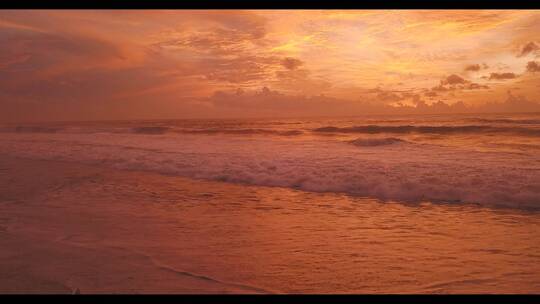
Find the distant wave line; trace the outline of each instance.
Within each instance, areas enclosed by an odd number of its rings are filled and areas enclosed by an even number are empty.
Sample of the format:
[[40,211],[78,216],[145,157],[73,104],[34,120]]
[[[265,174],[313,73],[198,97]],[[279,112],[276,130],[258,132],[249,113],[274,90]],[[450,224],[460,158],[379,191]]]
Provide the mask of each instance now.
[[477,125],[449,126],[420,126],[408,125],[392,126],[370,125],[363,126],[343,127],[328,126],[314,129],[313,131],[317,133],[359,133],[370,134],[389,133],[402,134],[413,133],[436,134],[477,134],[500,133],[518,134],[528,136],[540,136],[540,129],[514,127],[508,128]]

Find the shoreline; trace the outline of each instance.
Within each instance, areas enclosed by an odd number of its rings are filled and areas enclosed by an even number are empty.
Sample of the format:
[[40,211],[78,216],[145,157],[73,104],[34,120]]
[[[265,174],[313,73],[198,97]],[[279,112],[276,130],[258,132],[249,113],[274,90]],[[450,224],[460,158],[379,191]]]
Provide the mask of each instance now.
[[[174,268],[156,261],[150,256],[132,249],[102,244],[98,246],[90,245],[77,233],[58,236],[39,230],[39,225],[26,227],[17,223],[10,225],[9,216],[3,215],[0,219],[0,245],[3,249],[0,255],[0,269],[4,275],[0,278],[0,293],[50,293],[54,294],[89,293],[179,293],[189,294],[212,293],[273,293],[260,288],[238,283],[221,281],[210,277]],[[9,191],[0,194],[0,211],[19,209],[16,205],[25,205],[24,208],[46,210],[57,212],[67,207],[51,204],[41,188],[34,192],[30,191],[22,200],[11,199]],[[56,167],[66,167],[70,173],[89,169],[91,175],[116,171],[125,171],[106,168],[93,169],[88,165],[64,161],[33,160],[25,158],[0,155],[0,174],[14,168],[4,168],[7,161],[27,165],[40,164],[47,168],[49,163]],[[69,182],[70,176],[63,174],[52,174],[54,178],[47,183],[45,188],[60,192],[64,188],[72,187]],[[86,210],[77,209],[80,217],[94,216]],[[125,280],[129,285],[118,285],[110,281]],[[37,211],[24,210],[20,215],[27,216]],[[117,277],[111,277],[108,272],[117,272]],[[20,189],[12,189],[18,196]],[[38,206],[41,202],[46,202],[46,206]],[[98,278],[104,278],[103,282],[99,282]],[[81,176],[70,177],[76,179]]]
[[540,217],[536,213],[461,205],[453,206],[434,204],[412,206],[330,193],[312,193],[284,188],[249,186],[209,181],[202,181],[150,172],[126,171],[60,161],[33,160],[0,156],[0,182],[7,187],[0,195],[0,246],[5,249],[0,254],[0,269],[5,275],[0,280],[0,292],[5,293],[71,293],[78,288],[81,293],[408,293],[474,293],[496,291],[523,293],[538,291],[540,278],[540,258],[540,246],[534,242],[539,236]]
[[462,207],[485,208],[495,210],[540,214],[540,206],[536,207],[507,204],[485,204],[474,202],[451,201],[443,200],[436,200],[404,201],[392,199],[382,199],[375,197],[359,196],[346,192],[324,191],[312,191],[289,187],[265,185],[261,185],[239,182],[222,181],[210,179],[188,177],[172,173],[163,172],[147,169],[119,168],[105,164],[95,164],[91,162],[76,161],[59,159],[45,159],[21,156],[15,156],[8,153],[0,153],[0,159],[4,158],[17,160],[22,162],[26,161],[49,162],[49,163],[64,164],[68,166],[78,166],[96,168],[106,171],[115,172],[125,172],[139,174],[148,174],[176,178],[187,181],[213,184],[213,183],[253,188],[285,190],[309,194],[331,195],[346,196],[353,200],[366,200],[375,201],[381,204],[400,204],[406,206],[418,207],[426,204],[430,204],[451,207]]

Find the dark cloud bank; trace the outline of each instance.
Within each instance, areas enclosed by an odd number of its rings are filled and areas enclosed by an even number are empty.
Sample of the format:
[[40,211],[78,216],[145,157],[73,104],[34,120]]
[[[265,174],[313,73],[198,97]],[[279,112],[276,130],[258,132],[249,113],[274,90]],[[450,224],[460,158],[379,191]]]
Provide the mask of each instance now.
[[265,114],[283,116],[287,114],[291,116],[298,115],[351,115],[374,114],[426,114],[449,113],[484,113],[507,112],[540,112],[540,103],[530,101],[526,97],[513,95],[509,90],[505,100],[496,102],[490,102],[480,105],[471,106],[461,102],[451,104],[441,101],[429,104],[422,100],[420,95],[409,93],[401,94],[401,97],[410,98],[415,105],[411,106],[402,104],[397,106],[382,102],[380,98],[385,96],[390,100],[397,98],[398,94],[382,91],[376,94],[369,100],[362,100],[350,101],[328,97],[323,95],[310,97],[302,96],[291,96],[266,88],[259,91],[249,93],[243,92],[217,92],[206,100],[214,108],[224,112],[242,109],[251,114]]
[[[504,101],[494,101],[479,105],[467,105],[461,101],[451,104],[440,100],[429,104],[421,98],[419,94],[406,93],[401,95],[393,93],[377,93],[358,100],[346,100],[329,97],[322,95],[317,96],[289,95],[265,88],[255,91],[244,91],[240,89],[233,91],[217,91],[211,97],[191,99],[179,99],[172,96],[150,100],[136,99],[120,102],[97,101],[93,103],[79,103],[59,102],[47,104],[6,102],[2,100],[2,106],[5,110],[0,115],[0,121],[9,122],[33,121],[70,120],[133,119],[215,118],[283,117],[336,116],[347,116],[377,114],[401,115],[407,114],[484,113],[499,113],[540,112],[540,103],[531,101],[522,96],[516,96],[509,91]],[[409,98],[414,105],[399,103],[382,102],[378,97],[386,94],[394,94],[394,99],[398,96]]]

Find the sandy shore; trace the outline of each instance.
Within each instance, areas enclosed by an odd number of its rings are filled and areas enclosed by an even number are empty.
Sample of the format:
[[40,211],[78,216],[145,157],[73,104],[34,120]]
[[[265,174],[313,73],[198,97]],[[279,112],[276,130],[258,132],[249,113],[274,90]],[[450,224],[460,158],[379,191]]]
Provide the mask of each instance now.
[[0,161],[0,278],[0,293],[74,293],[77,289],[82,293],[240,293],[301,292],[374,293],[424,292],[428,293],[499,292],[540,292],[540,218],[538,214],[508,210],[495,210],[473,206],[415,205],[385,203],[333,194],[317,194],[287,189],[242,186],[216,182],[205,182],[145,172],[121,171],[63,162],[30,160],[1,156]]

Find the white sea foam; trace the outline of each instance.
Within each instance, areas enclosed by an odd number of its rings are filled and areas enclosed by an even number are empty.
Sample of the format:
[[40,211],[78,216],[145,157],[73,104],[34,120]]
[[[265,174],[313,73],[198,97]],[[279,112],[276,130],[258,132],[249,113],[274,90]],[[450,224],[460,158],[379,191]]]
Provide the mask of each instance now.
[[120,169],[147,170],[193,178],[265,186],[287,187],[316,192],[337,192],[380,199],[413,202],[428,201],[477,203],[488,205],[502,205],[520,208],[540,208],[540,155],[535,153],[482,152],[464,148],[425,144],[401,144],[406,142],[399,138],[365,139],[356,140],[356,144],[369,148],[360,148],[356,145],[331,137],[296,136],[292,137],[226,136],[219,134],[194,134],[162,133],[160,128],[159,134],[109,133],[0,133],[0,153],[7,153],[24,157],[73,161],[108,166]]

